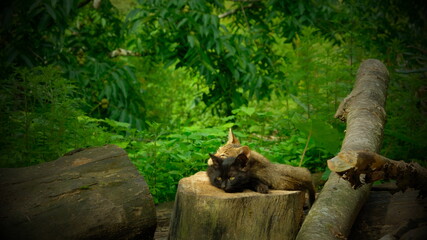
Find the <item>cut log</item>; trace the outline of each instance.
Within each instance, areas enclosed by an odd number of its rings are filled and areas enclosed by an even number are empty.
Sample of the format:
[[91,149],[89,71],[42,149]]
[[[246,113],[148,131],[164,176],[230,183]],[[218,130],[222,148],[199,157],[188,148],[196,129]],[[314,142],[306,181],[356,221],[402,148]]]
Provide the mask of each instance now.
[[181,179],[179,183],[173,212],[170,226],[169,239],[173,240],[178,239],[186,240],[191,239],[202,239],[206,240],[213,239],[217,240],[224,239],[267,239],[271,240],[278,239],[294,239],[302,222],[303,212],[303,207],[305,199],[304,192],[298,191],[291,191],[273,190],[268,194],[263,194],[247,190],[241,193],[226,193],[222,190],[211,185],[205,172],[200,172],[188,178]]
[[[346,134],[340,151],[363,151],[378,152],[381,145],[386,114],[384,109],[389,76],[387,69],[380,61],[373,59],[368,59],[360,65],[353,90],[344,100],[340,105],[336,113],[335,117],[339,118],[347,123]],[[361,208],[365,202],[369,194],[371,184],[365,185],[356,190],[351,187],[350,183],[342,179],[333,171],[313,206],[310,210],[297,236],[297,240],[326,239],[346,239],[350,232],[352,226]]]
[[10,169],[0,169],[0,191],[2,195],[0,201],[0,233],[3,239],[146,239],[152,239],[156,226],[156,216],[154,203],[146,183],[135,167],[129,160],[125,151],[113,145],[91,148],[69,154],[54,161],[30,167]]

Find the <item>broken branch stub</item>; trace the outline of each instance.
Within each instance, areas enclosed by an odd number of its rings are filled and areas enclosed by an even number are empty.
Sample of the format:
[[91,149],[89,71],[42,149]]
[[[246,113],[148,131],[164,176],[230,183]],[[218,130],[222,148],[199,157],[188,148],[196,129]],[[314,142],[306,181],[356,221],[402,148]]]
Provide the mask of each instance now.
[[404,191],[408,188],[414,188],[420,191],[419,195],[424,198],[427,193],[427,170],[415,162],[410,163],[406,163],[403,161],[398,161],[392,160],[373,152],[365,151],[342,151],[336,156],[328,161],[328,166],[330,170],[335,172],[344,179],[350,182],[353,188],[358,188],[364,184],[372,183],[378,180],[383,180],[394,179],[399,190]]

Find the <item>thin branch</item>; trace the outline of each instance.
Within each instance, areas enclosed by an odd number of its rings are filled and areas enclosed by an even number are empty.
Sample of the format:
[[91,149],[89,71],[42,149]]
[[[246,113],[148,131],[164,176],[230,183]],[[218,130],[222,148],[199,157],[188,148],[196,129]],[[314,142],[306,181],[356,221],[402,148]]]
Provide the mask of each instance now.
[[399,69],[394,70],[398,73],[404,74],[419,73],[427,72],[427,68],[421,68],[419,69],[409,70]]
[[81,8],[90,3],[92,1],[90,0],[85,0],[81,2],[80,2],[77,7],[80,8]]
[[119,48],[115,50],[108,54],[112,58],[120,56],[139,56],[142,54],[135,52],[133,52],[133,51],[120,48]]
[[307,139],[306,144],[304,149],[300,160],[299,167],[301,167],[303,162],[303,160],[305,156],[306,150],[307,152],[309,142],[312,134],[312,129],[310,129]]
[[232,0],[230,1],[237,2],[257,2],[262,0]]
[[[96,9],[98,9],[100,6],[102,0],[93,0],[93,4],[91,5]],[[91,2],[92,0],[85,0],[81,2],[80,2],[77,7],[80,8],[81,8],[85,6]]]
[[233,14],[239,10],[241,9],[237,8],[235,9],[234,9],[224,13],[218,15],[218,18],[224,18],[228,16]]
[[[253,3],[251,3],[246,6],[242,6],[238,8],[233,9],[224,13],[218,15],[218,18],[223,18],[228,17],[228,16],[233,14],[240,10],[242,10],[243,12],[244,9],[253,7]],[[256,1],[251,1],[254,2]]]

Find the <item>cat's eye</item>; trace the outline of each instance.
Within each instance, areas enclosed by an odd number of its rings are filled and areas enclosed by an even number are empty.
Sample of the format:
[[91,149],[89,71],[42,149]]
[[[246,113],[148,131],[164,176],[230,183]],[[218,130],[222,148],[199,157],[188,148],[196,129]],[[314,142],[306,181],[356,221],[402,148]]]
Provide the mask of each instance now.
[[221,181],[223,179],[220,177],[215,178],[219,181]]
[[231,181],[235,179],[235,177],[230,177],[229,180],[231,180]]

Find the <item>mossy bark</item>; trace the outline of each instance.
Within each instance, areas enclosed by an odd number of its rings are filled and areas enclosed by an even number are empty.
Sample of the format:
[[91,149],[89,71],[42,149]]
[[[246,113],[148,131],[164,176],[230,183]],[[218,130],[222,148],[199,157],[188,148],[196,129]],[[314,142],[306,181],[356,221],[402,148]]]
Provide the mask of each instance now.
[[[341,151],[353,150],[354,151],[365,151],[378,152],[381,145],[386,114],[384,109],[389,76],[387,69],[380,61],[374,59],[370,59],[363,62],[359,67],[354,87],[352,91],[344,100],[339,107],[335,116],[339,118],[347,123],[346,134],[342,146]],[[332,172],[328,180],[306,218],[297,236],[297,240],[314,239],[345,239],[349,233],[358,213],[366,200],[368,196],[371,185],[365,185],[356,190],[352,188],[348,182],[340,178],[336,173]]]

